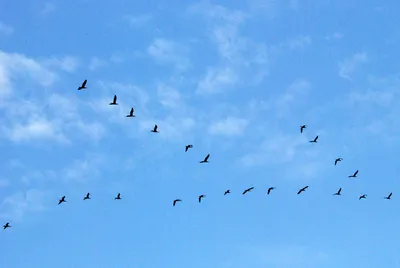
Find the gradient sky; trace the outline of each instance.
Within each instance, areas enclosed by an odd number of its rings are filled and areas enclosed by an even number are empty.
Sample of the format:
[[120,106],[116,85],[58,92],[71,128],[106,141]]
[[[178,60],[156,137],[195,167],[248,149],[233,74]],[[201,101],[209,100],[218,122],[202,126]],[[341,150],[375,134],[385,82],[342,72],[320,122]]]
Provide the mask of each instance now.
[[[72,0],[43,2],[39,0],[19,1],[3,0],[0,6],[0,163],[0,224],[10,223],[12,228],[0,231],[0,267],[15,268],[137,267],[214,268],[329,268],[333,267],[354,268],[400,267],[399,201],[400,98],[399,51],[400,32],[398,13],[400,6],[396,1],[262,0],[205,2]],[[119,106],[108,106],[114,94],[118,96]],[[84,79],[88,79],[87,90],[76,91]],[[136,118],[125,118],[131,107],[135,109]],[[210,164],[198,164],[209,152]],[[64,194],[68,203],[57,206],[58,200]],[[310,188],[299,196],[296,192],[307,184]],[[252,185],[255,190],[243,196],[241,192]],[[277,188],[268,197],[265,192],[271,185]],[[173,208],[172,201],[178,197],[184,201]],[[356,179],[346,177],[358,169],[359,173]],[[87,191],[91,193],[92,200],[82,201]],[[200,205],[196,200],[200,194],[207,195]],[[149,132],[158,123],[160,134]],[[299,130],[301,124],[309,125],[302,135]],[[336,167],[333,163],[336,157],[344,158]],[[317,134],[320,141],[316,144],[309,143]],[[332,196],[340,187],[343,196]],[[393,191],[393,200],[382,199]],[[361,194],[367,194],[367,200],[357,200]],[[185,144],[194,144],[185,154]],[[223,196],[225,189],[231,189],[231,195]],[[123,200],[113,200],[119,191]]]

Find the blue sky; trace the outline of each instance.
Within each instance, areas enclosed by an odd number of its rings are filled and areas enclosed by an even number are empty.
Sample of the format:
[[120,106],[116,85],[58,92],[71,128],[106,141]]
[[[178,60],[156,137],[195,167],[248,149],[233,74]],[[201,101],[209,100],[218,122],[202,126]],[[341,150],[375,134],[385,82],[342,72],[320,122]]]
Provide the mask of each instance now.
[[[214,267],[218,268],[267,267],[329,268],[334,267],[400,267],[399,224],[397,193],[399,168],[398,161],[400,125],[399,27],[397,11],[400,5],[394,1],[349,1],[308,0],[191,2],[75,0],[67,1],[26,1],[22,7],[18,1],[5,0],[0,11],[0,95],[1,131],[0,220],[2,224],[9,222],[13,227],[0,232],[1,266],[9,268],[86,267]],[[88,79],[87,90],[76,91],[83,79]],[[115,93],[118,97],[119,106],[108,106]],[[125,118],[132,106],[135,110],[136,118]],[[243,197],[240,193],[253,185],[255,190]],[[57,206],[58,199],[64,194],[68,203]],[[300,196],[295,193],[307,184],[310,188]],[[210,164],[198,164],[209,152]],[[347,179],[356,169],[360,170],[357,179]],[[150,133],[154,124],[158,124],[160,133]],[[309,125],[302,135],[298,130],[301,124]],[[183,202],[172,208],[174,198],[181,198]],[[87,192],[91,192],[92,200],[81,201]],[[200,194],[207,195],[202,204],[196,202]],[[343,188],[341,197],[333,196],[339,187]],[[269,197],[265,193],[270,186],[276,187]],[[342,157],[343,161],[334,167],[335,157]],[[317,134],[320,141],[316,144],[309,143]],[[193,144],[193,148],[184,153],[185,144]],[[394,198],[390,201],[382,199],[391,192]],[[361,194],[367,194],[367,200],[357,200]],[[225,189],[231,189],[231,195],[223,196]],[[123,200],[113,200],[119,191]]]

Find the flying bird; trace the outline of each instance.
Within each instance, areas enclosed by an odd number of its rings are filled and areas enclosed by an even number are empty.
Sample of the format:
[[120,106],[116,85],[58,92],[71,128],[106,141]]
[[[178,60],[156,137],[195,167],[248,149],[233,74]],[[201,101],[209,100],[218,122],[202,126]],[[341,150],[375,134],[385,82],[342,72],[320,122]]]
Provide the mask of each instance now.
[[270,187],[267,192],[268,196],[269,195],[271,191],[275,189],[275,187]]
[[367,195],[365,194],[364,194],[360,196],[359,199],[359,200],[362,199],[366,199]]
[[134,108],[131,108],[130,112],[127,116],[126,114],[126,117],[135,117],[134,113],[133,115],[134,111]]
[[342,188],[341,188],[337,191],[339,192],[337,192],[333,195],[337,195],[337,196],[341,195]]
[[336,166],[338,162],[342,161],[343,159],[339,157],[338,159],[337,157],[334,163],[335,165]]
[[300,125],[300,132],[303,133],[303,130],[308,127],[306,125],[302,125],[301,127]]
[[209,163],[208,160],[210,156],[210,154],[206,154],[208,155],[204,158],[205,159],[199,162],[200,163]]
[[251,192],[254,188],[255,187],[251,187],[243,191],[242,195],[244,195],[249,192]]
[[231,193],[229,189],[224,192],[224,196]]
[[86,89],[86,85],[87,81],[86,78],[81,85],[82,86],[79,86],[77,90]]
[[189,148],[193,148],[193,145],[189,144],[190,145],[186,145],[185,148],[185,152],[187,152]]
[[118,105],[117,101],[117,97],[118,96],[114,95],[113,101],[108,104],[111,105]]
[[306,186],[304,187],[297,192],[297,194],[299,194],[305,191],[309,186]]
[[59,200],[58,205],[59,205],[64,202],[68,202],[65,200],[65,196],[64,196]]
[[386,197],[384,198],[390,200],[392,195],[392,193],[391,193]]
[[11,224],[10,226],[8,221],[3,227],[3,229],[10,228],[11,226]]
[[83,198],[83,200],[92,199],[90,197],[90,193],[86,193],[88,194]]
[[118,196],[113,199],[118,200],[122,199],[121,198],[120,195],[122,194],[118,193],[117,195]]
[[158,127],[158,126],[156,123],[154,127],[152,131],[151,129],[151,132],[158,133],[158,129],[157,131]]
[[356,170],[353,175],[349,175],[348,178],[356,178],[359,171],[357,170]]
[[206,197],[206,196],[202,194],[202,196],[201,194],[198,198],[198,202],[201,203],[202,198]]
[[315,139],[308,142],[312,143],[317,143],[317,141],[319,137],[318,135],[314,138]]
[[177,202],[182,202],[182,200],[180,199],[175,199],[173,202],[173,206],[175,206]]

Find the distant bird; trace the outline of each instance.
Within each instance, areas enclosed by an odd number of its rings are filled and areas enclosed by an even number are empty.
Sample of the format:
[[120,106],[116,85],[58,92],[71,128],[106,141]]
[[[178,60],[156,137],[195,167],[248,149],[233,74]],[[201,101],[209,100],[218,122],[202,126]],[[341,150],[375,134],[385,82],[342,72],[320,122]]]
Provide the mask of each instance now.
[[185,148],[185,152],[187,152],[189,148],[193,148],[193,145],[189,144],[190,145],[186,145]]
[[182,200],[180,199],[175,199],[173,202],[173,206],[175,206],[177,202],[182,202]]
[[366,199],[367,195],[365,194],[364,194],[360,196],[359,199],[359,200],[362,199]]
[[206,197],[206,196],[202,194],[202,196],[201,194],[198,198],[198,202],[201,203],[202,198]]
[[335,165],[336,166],[338,162],[342,161],[343,159],[339,157],[338,159],[337,157],[334,163]]
[[392,193],[391,193],[386,197],[384,198],[390,200],[392,195]]
[[353,175],[349,175],[348,178],[356,178],[359,171],[360,170],[356,170]]
[[121,198],[120,194],[121,195],[119,192],[117,195],[118,196],[113,199],[118,200],[122,199]]
[[134,111],[134,108],[131,108],[130,112],[127,116],[126,114],[126,117],[135,117],[134,113],[133,115]]
[[301,127],[300,125],[300,132],[303,133],[303,130],[308,127],[306,125],[302,125]]
[[156,123],[154,127],[152,131],[151,129],[151,132],[158,133],[158,129],[157,131],[158,127],[158,126]]
[[271,191],[275,189],[275,187],[270,187],[267,192],[267,195],[269,195]]
[[64,202],[68,202],[65,200],[65,196],[64,196],[59,200],[58,205],[59,205]]
[[86,89],[86,86],[87,80],[85,79],[82,84],[83,85],[79,86],[77,90]]
[[118,96],[114,95],[113,101],[108,104],[111,105],[118,105],[117,101],[117,97]]
[[304,187],[297,192],[297,194],[299,194],[305,191],[309,186],[306,186]]
[[254,188],[255,187],[251,187],[243,191],[242,195],[244,195],[249,192],[251,192]]
[[87,194],[84,198],[83,200],[92,199],[90,197],[90,193],[87,193]]
[[342,188],[341,188],[337,191],[339,192],[337,192],[333,195],[337,195],[337,196],[341,195]]
[[3,227],[3,229],[9,228],[13,226],[9,225],[9,222],[8,221]]
[[229,189],[225,191],[224,195],[230,194],[231,193]]
[[199,162],[200,163],[209,163],[208,160],[210,156],[210,154],[206,154],[208,155],[204,158],[205,159]]
[[317,143],[317,141],[319,137],[318,135],[314,138],[315,139],[308,142],[312,143]]

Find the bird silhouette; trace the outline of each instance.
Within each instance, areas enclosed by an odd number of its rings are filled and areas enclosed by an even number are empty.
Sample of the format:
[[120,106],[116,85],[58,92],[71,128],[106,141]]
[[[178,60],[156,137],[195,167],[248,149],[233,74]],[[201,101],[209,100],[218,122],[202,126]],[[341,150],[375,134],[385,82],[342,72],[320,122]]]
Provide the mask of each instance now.
[[315,139],[308,142],[312,143],[317,143],[317,141],[319,137],[318,135],[314,138]]
[[151,131],[151,132],[155,133],[159,133],[158,132],[157,128],[158,130],[158,126],[156,123],[154,127]]
[[134,108],[131,108],[130,112],[127,116],[126,114],[126,117],[135,117],[134,113],[133,115],[134,111]]
[[92,199],[90,197],[90,193],[87,193],[85,197],[82,199],[85,200]]
[[202,196],[201,194],[198,198],[198,202],[201,203],[202,198],[206,197],[206,196],[202,194]]
[[391,193],[386,197],[385,198],[385,199],[390,200],[392,195],[392,193]]
[[59,200],[58,205],[59,205],[64,202],[68,202],[65,200],[65,196],[64,196]]
[[342,188],[341,188],[337,191],[339,192],[337,192],[333,195],[339,195],[337,196],[341,195]]
[[308,127],[306,125],[302,125],[301,127],[300,125],[300,132],[303,133],[303,130]]
[[117,195],[118,196],[113,199],[118,200],[122,199],[121,198],[120,194],[121,195],[119,192]]
[[360,196],[359,199],[359,200],[362,199],[366,199],[367,195],[365,194],[364,194]]
[[118,105],[117,101],[117,97],[118,96],[114,95],[113,101],[108,104],[111,105]]
[[267,190],[267,195],[269,195],[271,191],[275,189],[275,187],[269,187],[268,192]]
[[247,188],[247,189],[243,191],[242,195],[244,195],[249,192],[250,192],[255,188],[253,187],[249,187],[251,188]]
[[210,154],[206,154],[208,155],[204,158],[205,159],[199,162],[200,163],[209,163],[208,160],[210,156]]
[[12,226],[8,224],[10,223],[8,221],[3,227],[4,231],[6,228],[10,228]]
[[173,202],[173,206],[175,206],[177,202],[182,202],[182,200],[180,199],[175,199]]
[[189,148],[193,148],[193,145],[189,144],[190,145],[186,145],[185,148],[185,152],[187,152]]
[[302,188],[296,193],[299,194],[305,191],[309,186],[306,186]]
[[359,171],[360,170],[356,170],[353,175],[349,175],[348,178],[356,178]]
[[225,191],[224,194],[225,195],[230,194],[231,193],[229,189]]
[[86,78],[81,85],[82,86],[79,86],[77,90],[86,89],[86,85],[87,81]]
[[336,158],[334,164],[336,166],[338,162],[342,161],[343,159],[339,157],[340,158]]

